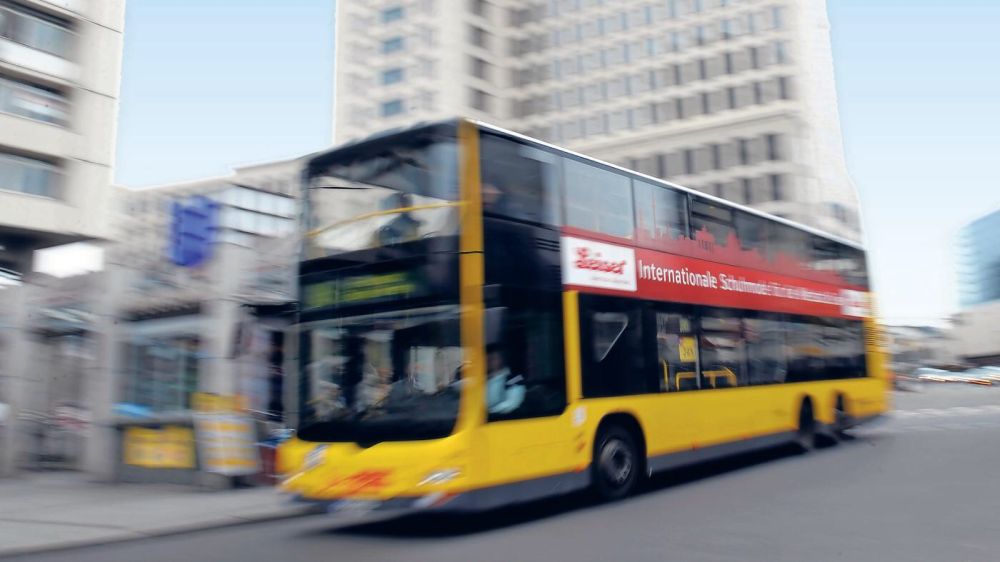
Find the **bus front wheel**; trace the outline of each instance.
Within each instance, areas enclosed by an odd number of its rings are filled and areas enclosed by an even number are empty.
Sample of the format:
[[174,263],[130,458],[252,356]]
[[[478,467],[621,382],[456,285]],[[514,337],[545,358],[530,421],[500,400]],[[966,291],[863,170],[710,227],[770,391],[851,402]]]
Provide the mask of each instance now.
[[600,430],[596,439],[591,467],[593,487],[599,499],[605,501],[614,501],[625,497],[633,491],[639,479],[642,466],[635,437],[627,430],[617,425],[611,425]]

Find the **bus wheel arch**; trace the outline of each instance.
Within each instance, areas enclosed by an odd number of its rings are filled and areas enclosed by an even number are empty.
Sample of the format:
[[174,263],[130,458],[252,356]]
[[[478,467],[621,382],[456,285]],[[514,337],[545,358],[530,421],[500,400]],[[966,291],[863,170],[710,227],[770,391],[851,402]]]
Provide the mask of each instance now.
[[631,494],[641,480],[645,478],[647,466],[646,458],[647,452],[645,435],[636,417],[629,413],[619,412],[606,415],[599,424],[594,434],[590,471],[591,488],[597,498],[603,501],[612,501],[623,498]]
[[851,426],[851,419],[849,401],[846,395],[842,392],[837,392],[834,397],[833,404],[833,416],[830,428],[830,435],[836,441],[843,441],[846,437],[846,430]]

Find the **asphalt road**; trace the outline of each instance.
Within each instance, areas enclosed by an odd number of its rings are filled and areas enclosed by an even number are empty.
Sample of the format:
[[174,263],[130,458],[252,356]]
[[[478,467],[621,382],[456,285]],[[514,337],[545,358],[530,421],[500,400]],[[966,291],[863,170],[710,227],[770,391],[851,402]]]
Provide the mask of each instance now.
[[681,470],[657,478],[642,495],[612,505],[592,505],[579,497],[511,509],[481,517],[449,518],[416,518],[342,529],[333,528],[326,518],[310,518],[252,525],[23,557],[15,560],[97,562],[334,560],[338,561],[504,561],[697,561],[708,560],[813,561],[1000,561],[1000,388],[943,385],[896,396],[897,411],[883,421],[855,431],[854,440],[805,455],[779,449]]

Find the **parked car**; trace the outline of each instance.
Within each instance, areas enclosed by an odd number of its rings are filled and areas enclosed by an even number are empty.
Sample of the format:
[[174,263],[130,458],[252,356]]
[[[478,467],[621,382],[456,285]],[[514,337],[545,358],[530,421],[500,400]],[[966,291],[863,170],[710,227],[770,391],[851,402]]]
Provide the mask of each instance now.
[[964,383],[977,384],[985,386],[1000,385],[1000,368],[994,367],[976,367],[967,370],[957,375]]
[[953,382],[952,377],[953,373],[940,369],[924,367],[914,370],[913,375],[921,382],[934,382],[938,383],[945,382]]

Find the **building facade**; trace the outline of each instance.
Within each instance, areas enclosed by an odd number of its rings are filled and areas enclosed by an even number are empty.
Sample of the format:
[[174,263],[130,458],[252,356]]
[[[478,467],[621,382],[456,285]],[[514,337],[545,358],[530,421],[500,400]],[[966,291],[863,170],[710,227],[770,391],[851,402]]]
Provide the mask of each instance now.
[[1000,247],[997,243],[1000,238],[1000,209],[972,221],[960,231],[957,242],[959,300],[961,309],[955,318],[956,325],[955,332],[961,355],[970,363],[981,365],[1000,365]]
[[[39,467],[58,462],[62,468],[81,468],[103,479],[156,479],[124,461],[120,448],[123,429],[134,424],[168,423],[185,428],[192,426],[192,401],[196,392],[248,397],[250,407],[272,421],[280,421],[287,404],[283,374],[286,316],[256,313],[262,309],[286,310],[294,297],[298,244],[297,215],[301,162],[290,160],[237,168],[230,176],[140,189],[115,188],[111,215],[116,226],[105,247],[104,269],[81,276],[59,279],[35,273],[19,285],[0,289],[0,383],[0,401],[13,405],[12,423],[0,428],[0,438],[12,445],[0,451],[0,475],[17,467]],[[197,482],[197,471],[181,471],[170,477],[179,482]],[[194,236],[197,248],[189,247],[177,253],[178,238]]]
[[984,216],[970,223],[960,231],[958,242],[959,288],[960,305],[964,308],[972,307],[993,301],[1000,301],[1000,244],[996,244],[1000,237],[1000,209]]
[[413,122],[462,115],[478,118],[608,161],[742,203],[852,239],[860,239],[858,199],[844,162],[825,3],[819,0],[465,0],[340,0],[337,5],[334,139],[339,142]]
[[0,0],[0,271],[9,277],[32,271],[32,253],[38,249],[83,240],[106,238],[115,144],[124,19],[124,0]]

